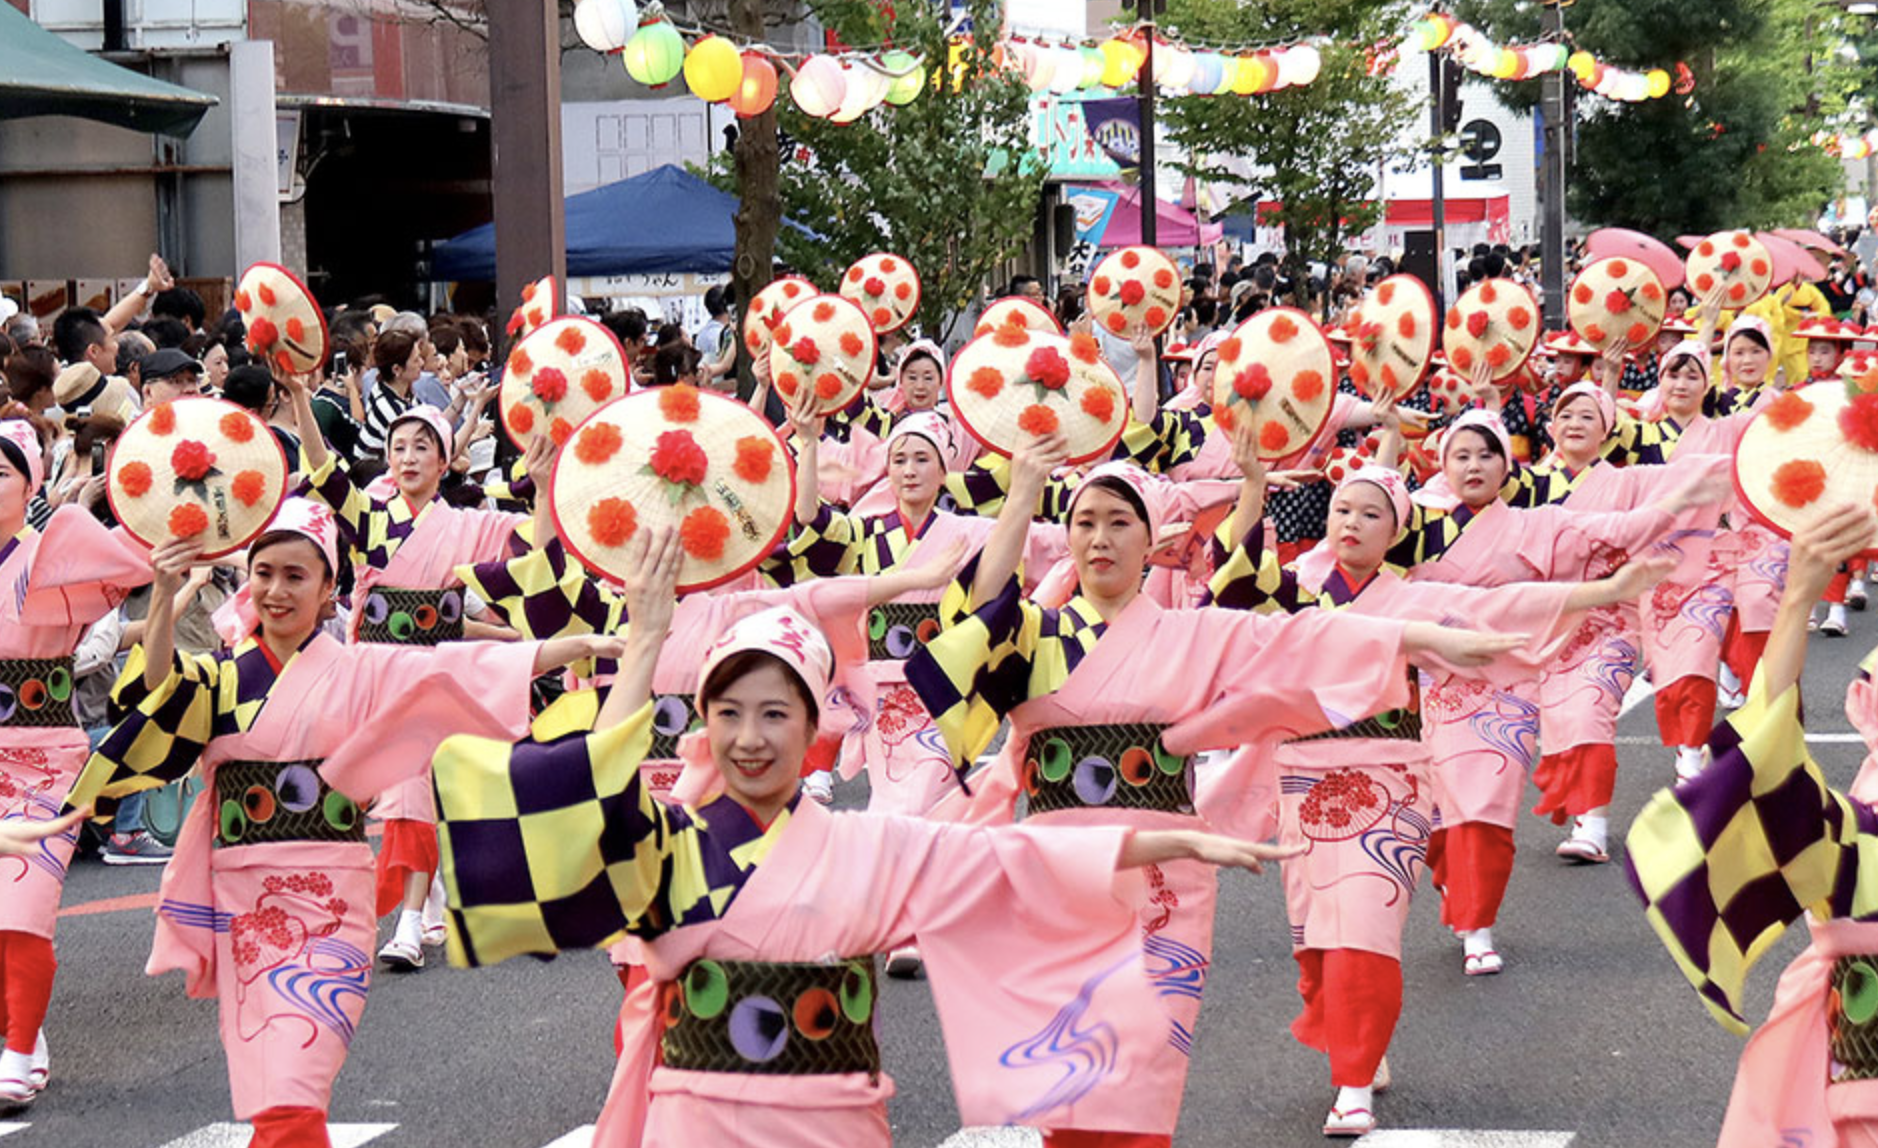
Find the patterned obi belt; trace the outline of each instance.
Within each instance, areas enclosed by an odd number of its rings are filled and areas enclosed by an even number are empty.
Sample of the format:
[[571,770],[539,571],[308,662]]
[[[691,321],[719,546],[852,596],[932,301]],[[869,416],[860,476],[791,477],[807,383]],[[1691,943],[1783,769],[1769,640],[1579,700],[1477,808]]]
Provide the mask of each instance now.
[[73,658],[40,659],[0,659],[0,727],[73,727],[79,725],[72,707],[74,687]]
[[1361,739],[1419,741],[1422,736],[1419,678],[1412,666],[1409,671],[1409,701],[1408,706],[1365,718],[1341,729],[1335,729],[1288,740],[1285,745],[1328,740]]
[[359,608],[358,640],[362,642],[419,646],[430,646],[463,639],[464,602],[462,589],[416,589],[376,586],[369,590]]
[[880,1074],[880,1057],[872,1024],[877,994],[875,959],[870,956],[829,963],[696,960],[677,981],[663,986],[661,1063],[670,1068],[693,1071],[775,1075]]
[[215,847],[301,841],[332,842],[365,842],[365,820],[357,804],[344,794],[332,789],[318,773],[323,759],[290,762],[228,761],[217,766],[214,777],[218,819]]
[[646,760],[659,761],[677,760],[679,756],[678,748],[680,740],[697,722],[699,716],[695,707],[695,696],[688,694],[661,694],[654,697],[653,704],[651,745]]
[[1829,1070],[1831,1083],[1878,1079],[1878,954],[1857,954],[1838,957],[1832,967],[1828,1002]]
[[905,661],[920,647],[926,645],[940,632],[938,603],[907,603],[891,602],[875,607],[870,611],[868,621],[868,657],[870,661]]
[[1087,808],[1134,809],[1186,814],[1195,812],[1190,759],[1169,753],[1160,741],[1168,726],[1148,723],[1125,724],[1052,727],[1036,731],[1029,739],[1023,776],[1030,815],[1066,809]]

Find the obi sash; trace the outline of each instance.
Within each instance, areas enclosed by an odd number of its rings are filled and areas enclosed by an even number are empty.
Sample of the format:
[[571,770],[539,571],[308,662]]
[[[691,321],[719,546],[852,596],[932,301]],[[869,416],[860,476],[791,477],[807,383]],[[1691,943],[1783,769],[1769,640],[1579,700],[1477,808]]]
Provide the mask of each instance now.
[[419,646],[430,646],[463,639],[464,598],[462,589],[414,589],[375,585],[370,588],[359,606],[358,641],[363,642]]
[[1286,744],[1345,739],[1362,739],[1420,741],[1422,736],[1422,724],[1419,711],[1419,683],[1416,671],[1412,666],[1409,671],[1409,701],[1407,706],[1368,717],[1344,727],[1288,740]]
[[879,1074],[881,1061],[872,1025],[878,989],[875,959],[870,955],[832,963],[695,960],[675,982],[663,985],[660,1006],[663,1022],[659,1061],[668,1068],[693,1071],[768,1075]]
[[1834,961],[1829,980],[1827,1015],[1830,1053],[1829,1069],[1831,1083],[1878,1079],[1878,954],[1841,955]]
[[681,738],[699,721],[694,694],[657,694],[653,700],[652,733],[650,748],[646,756],[647,761],[670,761],[680,759],[679,746]]
[[254,761],[226,761],[216,767],[214,777],[217,811],[215,847],[303,841],[326,842],[365,842],[365,819],[356,803],[327,784],[319,772],[322,759],[288,762]]
[[940,632],[938,603],[915,603],[889,602],[872,608],[868,615],[868,660],[873,661],[904,661],[919,647],[926,644]]
[[1024,786],[1030,815],[1074,808],[1121,808],[1188,814],[1195,813],[1190,759],[1167,752],[1161,741],[1167,725],[1148,723],[1048,727],[1037,731],[1029,738],[1023,772]]
[[78,723],[72,705],[74,686],[73,659],[68,656],[61,658],[37,659],[0,659],[0,727],[76,727]]

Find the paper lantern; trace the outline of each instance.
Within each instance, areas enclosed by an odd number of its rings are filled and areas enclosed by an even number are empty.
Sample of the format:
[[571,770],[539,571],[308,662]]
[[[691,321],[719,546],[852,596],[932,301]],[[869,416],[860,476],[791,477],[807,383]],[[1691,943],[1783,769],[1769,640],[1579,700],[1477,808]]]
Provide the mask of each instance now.
[[1649,96],[1653,99],[1662,97],[1670,91],[1671,82],[1669,74],[1665,69],[1653,69],[1646,75]]
[[585,45],[596,51],[607,53],[617,52],[624,47],[638,24],[638,14],[634,0],[579,0],[574,9],[574,21],[577,33]]
[[625,70],[635,81],[653,88],[662,87],[678,75],[684,65],[685,49],[683,39],[669,20],[660,18],[641,25],[627,43],[622,53]]
[[1217,53],[1213,52],[1196,53],[1194,71],[1190,84],[1191,91],[1201,95],[1216,95],[1225,71],[1223,58]]
[[[1191,85],[1196,64],[1194,52],[1170,44],[1164,48],[1156,44],[1156,82],[1164,87],[1176,90],[1186,89]],[[1163,58],[1167,62],[1162,66]]]
[[724,102],[737,92],[742,78],[742,57],[730,40],[712,34],[702,39],[692,46],[684,61],[683,72],[688,87],[694,96],[708,103]]
[[852,123],[883,102],[890,85],[890,79],[865,62],[846,61],[841,65],[846,85],[840,105],[829,118],[833,123],[842,124]]
[[1595,58],[1588,52],[1581,50],[1569,54],[1567,60],[1567,66],[1582,83],[1588,83],[1593,70],[1596,66]]
[[1280,72],[1277,56],[1269,52],[1254,53],[1248,66],[1256,70],[1258,82],[1254,89],[1254,94],[1263,94],[1276,90],[1280,83]]
[[847,83],[841,64],[829,56],[820,54],[809,57],[802,63],[791,80],[789,88],[790,98],[803,113],[815,118],[828,118],[840,107],[845,96]]
[[1250,96],[1259,90],[1265,79],[1264,65],[1256,54],[1249,54],[1238,57],[1230,89],[1234,95]]
[[1051,89],[1058,59],[1054,50],[1038,45],[1024,45],[1025,80],[1032,93],[1039,93]]
[[918,59],[905,51],[895,50],[887,53],[881,58],[880,66],[889,75],[885,101],[896,106],[904,106],[917,98],[925,79],[925,69]]
[[1428,51],[1439,49],[1447,44],[1455,31],[1455,24],[1451,17],[1438,13],[1428,15],[1418,26],[1416,32],[1419,46]]
[[1050,92],[1061,95],[1070,93],[1078,89],[1081,83],[1083,62],[1079,51],[1069,48],[1054,48],[1048,50],[1053,57],[1053,72],[1049,87]]
[[755,51],[743,54],[741,79],[736,92],[730,97],[729,105],[739,118],[750,118],[760,115],[772,106],[777,92],[778,78],[775,68],[766,57]]
[[1315,47],[1307,44],[1299,44],[1284,50],[1279,57],[1280,84],[1287,87],[1308,85],[1316,79],[1321,69],[1321,55]]
[[1118,89],[1132,82],[1135,72],[1139,66],[1139,59],[1131,44],[1118,36],[1105,41],[1099,47],[1105,61],[1102,82],[1105,87]]
[[1084,47],[1077,50],[1081,60],[1081,69],[1078,87],[1085,89],[1099,87],[1102,83],[1102,78],[1106,65],[1106,59],[1099,49],[1092,47]]

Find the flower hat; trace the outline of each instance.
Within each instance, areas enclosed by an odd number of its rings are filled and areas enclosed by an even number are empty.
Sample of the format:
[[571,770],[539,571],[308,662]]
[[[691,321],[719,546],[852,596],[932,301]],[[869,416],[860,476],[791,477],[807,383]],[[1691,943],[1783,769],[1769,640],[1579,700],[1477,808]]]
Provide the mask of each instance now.
[[1640,348],[1652,341],[1666,320],[1667,295],[1658,276],[1640,260],[1614,257],[1595,260],[1578,273],[1568,293],[1568,319],[1572,329],[1600,355],[1615,342],[1629,349]]
[[512,314],[506,326],[506,333],[512,338],[525,337],[553,319],[558,312],[556,279],[551,275],[524,286],[521,293],[522,303]]
[[256,262],[245,271],[233,297],[246,329],[246,345],[264,364],[287,373],[303,374],[314,370],[325,361],[330,340],[322,311],[303,283],[288,270],[274,263]]
[[1827,508],[1842,501],[1870,506],[1878,492],[1878,371],[1840,381],[1821,382],[1790,390],[1762,406],[1744,433],[1736,451],[1734,476],[1736,489],[1755,517],[1785,538]]
[[863,257],[848,268],[840,283],[839,294],[862,308],[877,335],[900,329],[917,313],[921,300],[921,283],[916,268],[903,257],[886,253],[876,253]]
[[1471,406],[1473,395],[1471,381],[1461,376],[1450,368],[1442,367],[1431,372],[1427,379],[1426,392],[1434,403],[1435,414],[1457,414]]
[[1211,399],[1212,415],[1220,429],[1231,434],[1239,418],[1252,418],[1261,458],[1270,462],[1298,452],[1315,437],[1328,418],[1337,388],[1333,352],[1326,335],[1306,313],[1290,307],[1276,307],[1256,313],[1220,343]]
[[1865,329],[1855,324],[1829,316],[1811,316],[1801,321],[1793,332],[1794,336],[1802,339],[1831,341],[1849,344],[1869,338]]
[[1775,273],[1773,257],[1762,242],[1748,231],[1717,232],[1698,242],[1685,259],[1686,280],[1701,302],[1719,288],[1723,307],[1740,309],[1757,301],[1771,289]]
[[513,441],[525,448],[536,434],[547,433],[555,444],[562,446],[578,424],[599,407],[630,392],[630,376],[623,348],[609,329],[585,317],[569,316],[551,320],[524,336],[509,354],[498,397],[500,416]]
[[1134,246],[1117,250],[1101,260],[1093,270],[1087,292],[1087,306],[1100,328],[1124,338],[1139,323],[1145,322],[1152,334],[1160,334],[1172,324],[1180,305],[1181,285],[1178,268],[1171,258],[1154,247]]
[[1406,273],[1387,276],[1369,290],[1347,325],[1352,341],[1350,380],[1365,394],[1373,397],[1392,390],[1398,400],[1412,393],[1427,371],[1436,343],[1437,321],[1433,296],[1420,280]]
[[1068,441],[1071,463],[1107,457],[1119,439],[1128,419],[1129,397],[1118,376],[1104,360],[1095,336],[1081,333],[1067,337],[1007,322],[965,344],[953,361],[945,379],[951,407],[971,435],[995,453],[1009,456],[1026,434],[1041,435],[1061,431]]
[[841,410],[867,386],[875,371],[876,344],[874,330],[861,306],[838,295],[819,294],[808,297],[785,312],[782,322],[773,328],[768,357],[772,385],[785,400],[793,399],[800,386],[813,386],[823,414]]
[[1530,355],[1541,334],[1539,307],[1530,289],[1508,278],[1487,279],[1469,288],[1448,312],[1443,333],[1443,348],[1453,369],[1470,379],[1479,361],[1490,365],[1493,379],[1502,379],[1518,370]]
[[1849,380],[1861,378],[1878,369],[1878,350],[1868,349],[1856,349],[1848,352],[1842,361],[1838,373],[1840,377]]
[[753,357],[767,357],[774,329],[781,324],[784,314],[798,303],[816,294],[816,289],[810,281],[800,276],[787,276],[773,281],[757,292],[744,314],[742,332],[746,348]]
[[637,530],[666,524],[677,528],[684,552],[678,582],[680,592],[703,589],[730,581],[756,566],[784,536],[792,517],[795,494],[794,459],[772,427],[758,414],[735,399],[680,384],[644,390],[601,407],[578,426],[556,463],[548,495],[558,532],[568,546],[588,567],[618,580],[633,572],[626,564],[629,543]]
[[1009,296],[992,302],[981,315],[974,329],[974,337],[989,334],[998,327],[1012,323],[1034,330],[1061,335],[1065,333],[1061,324],[1049,309],[1031,299],[1020,296]]
[[153,548],[173,538],[200,538],[206,558],[241,550],[266,527],[284,496],[290,467],[277,438],[255,414],[231,403],[207,397],[187,397],[153,406],[132,422],[115,442],[107,467],[106,493],[114,515],[132,537]]

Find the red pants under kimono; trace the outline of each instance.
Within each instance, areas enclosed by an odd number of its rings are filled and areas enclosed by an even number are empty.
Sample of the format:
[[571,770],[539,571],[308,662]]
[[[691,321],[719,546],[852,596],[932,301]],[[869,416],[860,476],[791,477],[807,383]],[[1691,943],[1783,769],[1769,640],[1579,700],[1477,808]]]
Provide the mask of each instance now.
[[[25,856],[0,858],[0,1020],[8,1049],[31,1051],[48,1009],[55,970],[53,939],[64,880],[78,834],[74,831],[38,844]],[[0,736],[0,821],[45,821],[54,817],[85,759],[88,743],[81,730],[54,728],[28,729],[8,728]]]
[[1714,679],[1692,675],[1679,678],[1658,690],[1654,698],[1661,742],[1665,747],[1698,746],[1705,744],[1715,724],[1718,692]]

